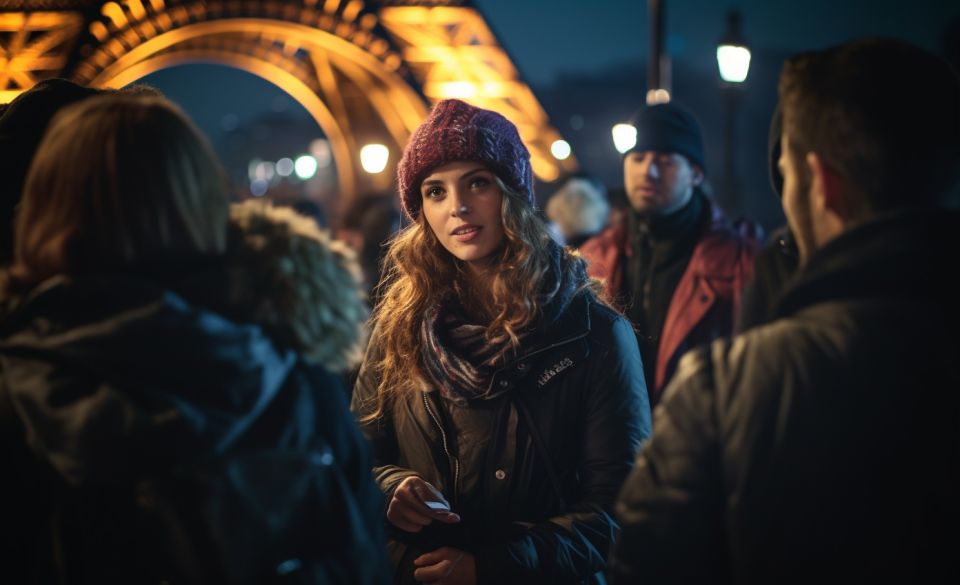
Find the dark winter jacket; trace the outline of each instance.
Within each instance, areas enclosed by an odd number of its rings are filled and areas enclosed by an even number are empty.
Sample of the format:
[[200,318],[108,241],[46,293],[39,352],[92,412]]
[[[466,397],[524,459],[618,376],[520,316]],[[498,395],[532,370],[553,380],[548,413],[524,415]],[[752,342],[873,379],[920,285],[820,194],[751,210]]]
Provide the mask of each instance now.
[[[718,206],[705,197],[710,207],[710,220],[706,224],[685,271],[675,290],[665,317],[657,354],[655,380],[648,381],[654,402],[673,374],[680,356],[691,348],[731,334],[736,313],[740,304],[740,294],[752,274],[754,258],[761,238],[756,227],[749,223],[731,225]],[[589,275],[604,281],[606,297],[614,301],[621,296],[623,267],[631,250],[626,215],[624,218],[581,246],[580,253],[588,262]]]
[[[349,412],[345,390],[337,377],[266,335],[263,326],[224,316],[238,311],[229,301],[233,281],[219,263],[201,267],[176,267],[174,271],[78,278],[54,277],[17,298],[7,298],[8,309],[0,322],[0,443],[7,471],[2,487],[0,532],[4,547],[0,581],[22,583],[158,583],[169,569],[155,563],[142,528],[143,487],[193,463],[227,458],[239,453],[270,453],[259,478],[232,477],[250,507],[262,506],[250,524],[234,517],[237,539],[257,543],[251,555],[290,552],[275,574],[297,583],[383,583],[387,577],[382,528],[382,496],[371,478],[369,448]],[[336,491],[342,490],[357,507],[347,522],[327,514],[330,492],[321,482],[322,468],[338,468]],[[336,543],[359,543],[363,564],[337,555]],[[238,575],[237,582],[266,583],[271,575]],[[271,534],[293,535],[294,542],[272,541]],[[235,559],[237,568],[259,559]]]
[[[478,584],[591,582],[604,567],[618,528],[611,515],[611,504],[629,470],[639,444],[650,434],[649,406],[636,340],[628,321],[584,292],[574,299],[554,329],[537,336],[546,341],[521,351],[521,355],[496,373],[491,383],[509,390],[494,399],[471,402],[457,418],[458,427],[450,421],[450,408],[435,390],[401,397],[393,402],[385,417],[361,426],[374,447],[375,476],[388,500],[402,480],[416,474],[441,490],[463,521],[459,525],[431,525],[415,536],[394,529],[394,561],[399,563],[397,580],[409,579],[411,558],[449,544],[476,555]],[[354,392],[353,405],[359,416],[371,410],[379,380],[372,364],[379,360],[376,329]],[[482,469],[462,470],[458,453],[465,459],[485,461]],[[530,429],[533,424],[548,454],[539,449]],[[560,484],[552,484],[550,468]]]
[[755,259],[753,276],[743,291],[736,329],[738,333],[768,322],[773,319],[777,300],[792,275],[797,271],[799,263],[799,254],[796,243],[787,225],[773,231],[768,242],[758,252]]
[[653,438],[645,445],[618,501],[617,514],[624,527],[611,562],[611,575],[616,583],[782,583],[786,582],[909,583],[958,582],[958,550],[960,378],[958,328],[960,320],[954,282],[960,214],[942,211],[895,214],[866,223],[830,242],[810,259],[781,296],[775,321],[687,355],[655,412]]

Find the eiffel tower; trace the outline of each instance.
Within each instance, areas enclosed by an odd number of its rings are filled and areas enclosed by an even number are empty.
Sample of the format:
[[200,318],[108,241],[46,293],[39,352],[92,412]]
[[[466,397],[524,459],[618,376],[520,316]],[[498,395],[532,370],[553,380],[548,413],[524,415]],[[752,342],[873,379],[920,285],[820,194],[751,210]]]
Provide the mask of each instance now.
[[380,136],[398,153],[436,100],[455,97],[501,113],[515,123],[530,152],[536,178],[549,183],[578,168],[574,157],[558,160],[551,153],[551,145],[561,138],[528,85],[523,80],[481,14],[469,1],[287,0],[0,0],[0,103],[5,103],[43,79],[61,77],[96,87],[122,87],[156,71],[183,64],[205,62],[234,67],[259,76],[284,90],[308,111],[329,139],[343,197],[348,200],[356,193],[362,180],[357,168],[358,136]]

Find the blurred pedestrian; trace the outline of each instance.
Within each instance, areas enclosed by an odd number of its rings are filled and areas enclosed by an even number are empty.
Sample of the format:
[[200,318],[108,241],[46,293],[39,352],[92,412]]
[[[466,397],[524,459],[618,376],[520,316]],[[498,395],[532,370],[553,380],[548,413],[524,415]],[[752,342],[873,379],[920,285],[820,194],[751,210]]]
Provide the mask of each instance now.
[[[15,228],[14,261],[4,280],[7,305],[0,319],[0,399],[12,415],[0,419],[17,427],[3,436],[20,438],[2,488],[4,550],[18,560],[3,569],[11,582],[76,583],[106,582],[265,583],[283,577],[305,583],[378,583],[384,580],[380,495],[370,475],[368,448],[350,416],[343,387],[328,368],[347,360],[343,353],[360,343],[361,297],[349,275],[323,284],[328,292],[320,297],[316,283],[303,282],[293,257],[277,264],[230,266],[233,259],[255,257],[263,251],[234,249],[266,238],[242,213],[234,229],[251,236],[229,238],[227,194],[221,168],[205,139],[175,106],[156,96],[119,94],[90,97],[60,111],[51,123],[31,163]],[[280,250],[296,249],[328,275],[350,270],[347,262],[298,239],[293,225],[274,230],[287,233],[286,244],[268,240]],[[350,343],[324,351],[310,342],[337,335]]]
[[585,241],[599,233],[606,226],[610,211],[610,207],[605,190],[599,182],[588,177],[572,177],[555,193],[547,200],[546,215],[549,220],[558,227],[563,239],[563,243],[573,248],[579,248]]
[[[960,418],[960,372],[956,365],[960,319],[954,283],[960,213],[946,204],[960,192],[960,78],[941,58],[901,41],[869,39],[792,57],[785,63],[778,82],[783,120],[779,166],[783,176],[783,208],[799,249],[800,269],[778,300],[774,321],[687,355],[656,411],[653,437],[644,447],[616,508],[623,530],[610,564],[613,583],[768,583],[853,582],[954,583],[960,580],[958,522],[960,518],[960,457],[957,422]],[[910,84],[890,84],[890,71],[910,71]]]
[[348,244],[357,254],[363,271],[365,287],[371,307],[375,306],[379,298],[379,284],[382,278],[382,266],[388,242],[400,229],[401,215],[392,196],[372,193],[358,196],[351,203],[337,232],[337,237]]
[[603,232],[579,248],[587,262],[590,275],[604,280],[606,296],[622,308],[635,327],[654,404],[671,377],[682,354],[692,348],[732,333],[743,287],[751,276],[754,258],[761,237],[759,228],[747,220],[733,224],[701,188],[706,171],[702,133],[699,123],[689,111],[673,102],[642,107],[631,122],[637,131],[637,143],[623,158],[624,185],[631,209]]
[[0,118],[0,177],[4,177],[0,184],[0,266],[7,266],[12,259],[13,244],[12,239],[14,212],[20,200],[25,178],[36,150],[50,121],[58,111],[67,106],[95,95],[99,95],[113,90],[103,90],[82,86],[64,79],[55,78],[42,81],[19,95],[3,108]]

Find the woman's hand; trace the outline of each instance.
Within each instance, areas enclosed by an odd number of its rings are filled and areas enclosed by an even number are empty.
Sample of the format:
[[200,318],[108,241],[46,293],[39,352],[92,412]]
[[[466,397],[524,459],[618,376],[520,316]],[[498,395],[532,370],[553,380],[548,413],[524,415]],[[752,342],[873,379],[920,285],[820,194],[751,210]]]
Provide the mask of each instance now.
[[450,524],[459,522],[461,517],[450,511],[450,506],[442,493],[429,483],[417,476],[412,476],[403,480],[395,490],[387,508],[387,519],[396,527],[407,532],[416,533],[435,520]]
[[475,557],[470,553],[451,547],[444,547],[423,555],[414,560],[414,564],[417,568],[414,572],[414,577],[418,582],[439,585],[476,585],[476,566]]

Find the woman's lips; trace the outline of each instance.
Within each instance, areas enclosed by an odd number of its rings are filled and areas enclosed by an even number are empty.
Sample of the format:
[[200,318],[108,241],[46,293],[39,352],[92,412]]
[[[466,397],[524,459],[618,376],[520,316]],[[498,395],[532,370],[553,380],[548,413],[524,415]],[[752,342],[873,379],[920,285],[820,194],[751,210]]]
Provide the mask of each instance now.
[[482,226],[472,225],[464,225],[458,227],[451,231],[451,236],[458,241],[463,242],[469,241],[477,237],[482,229]]

